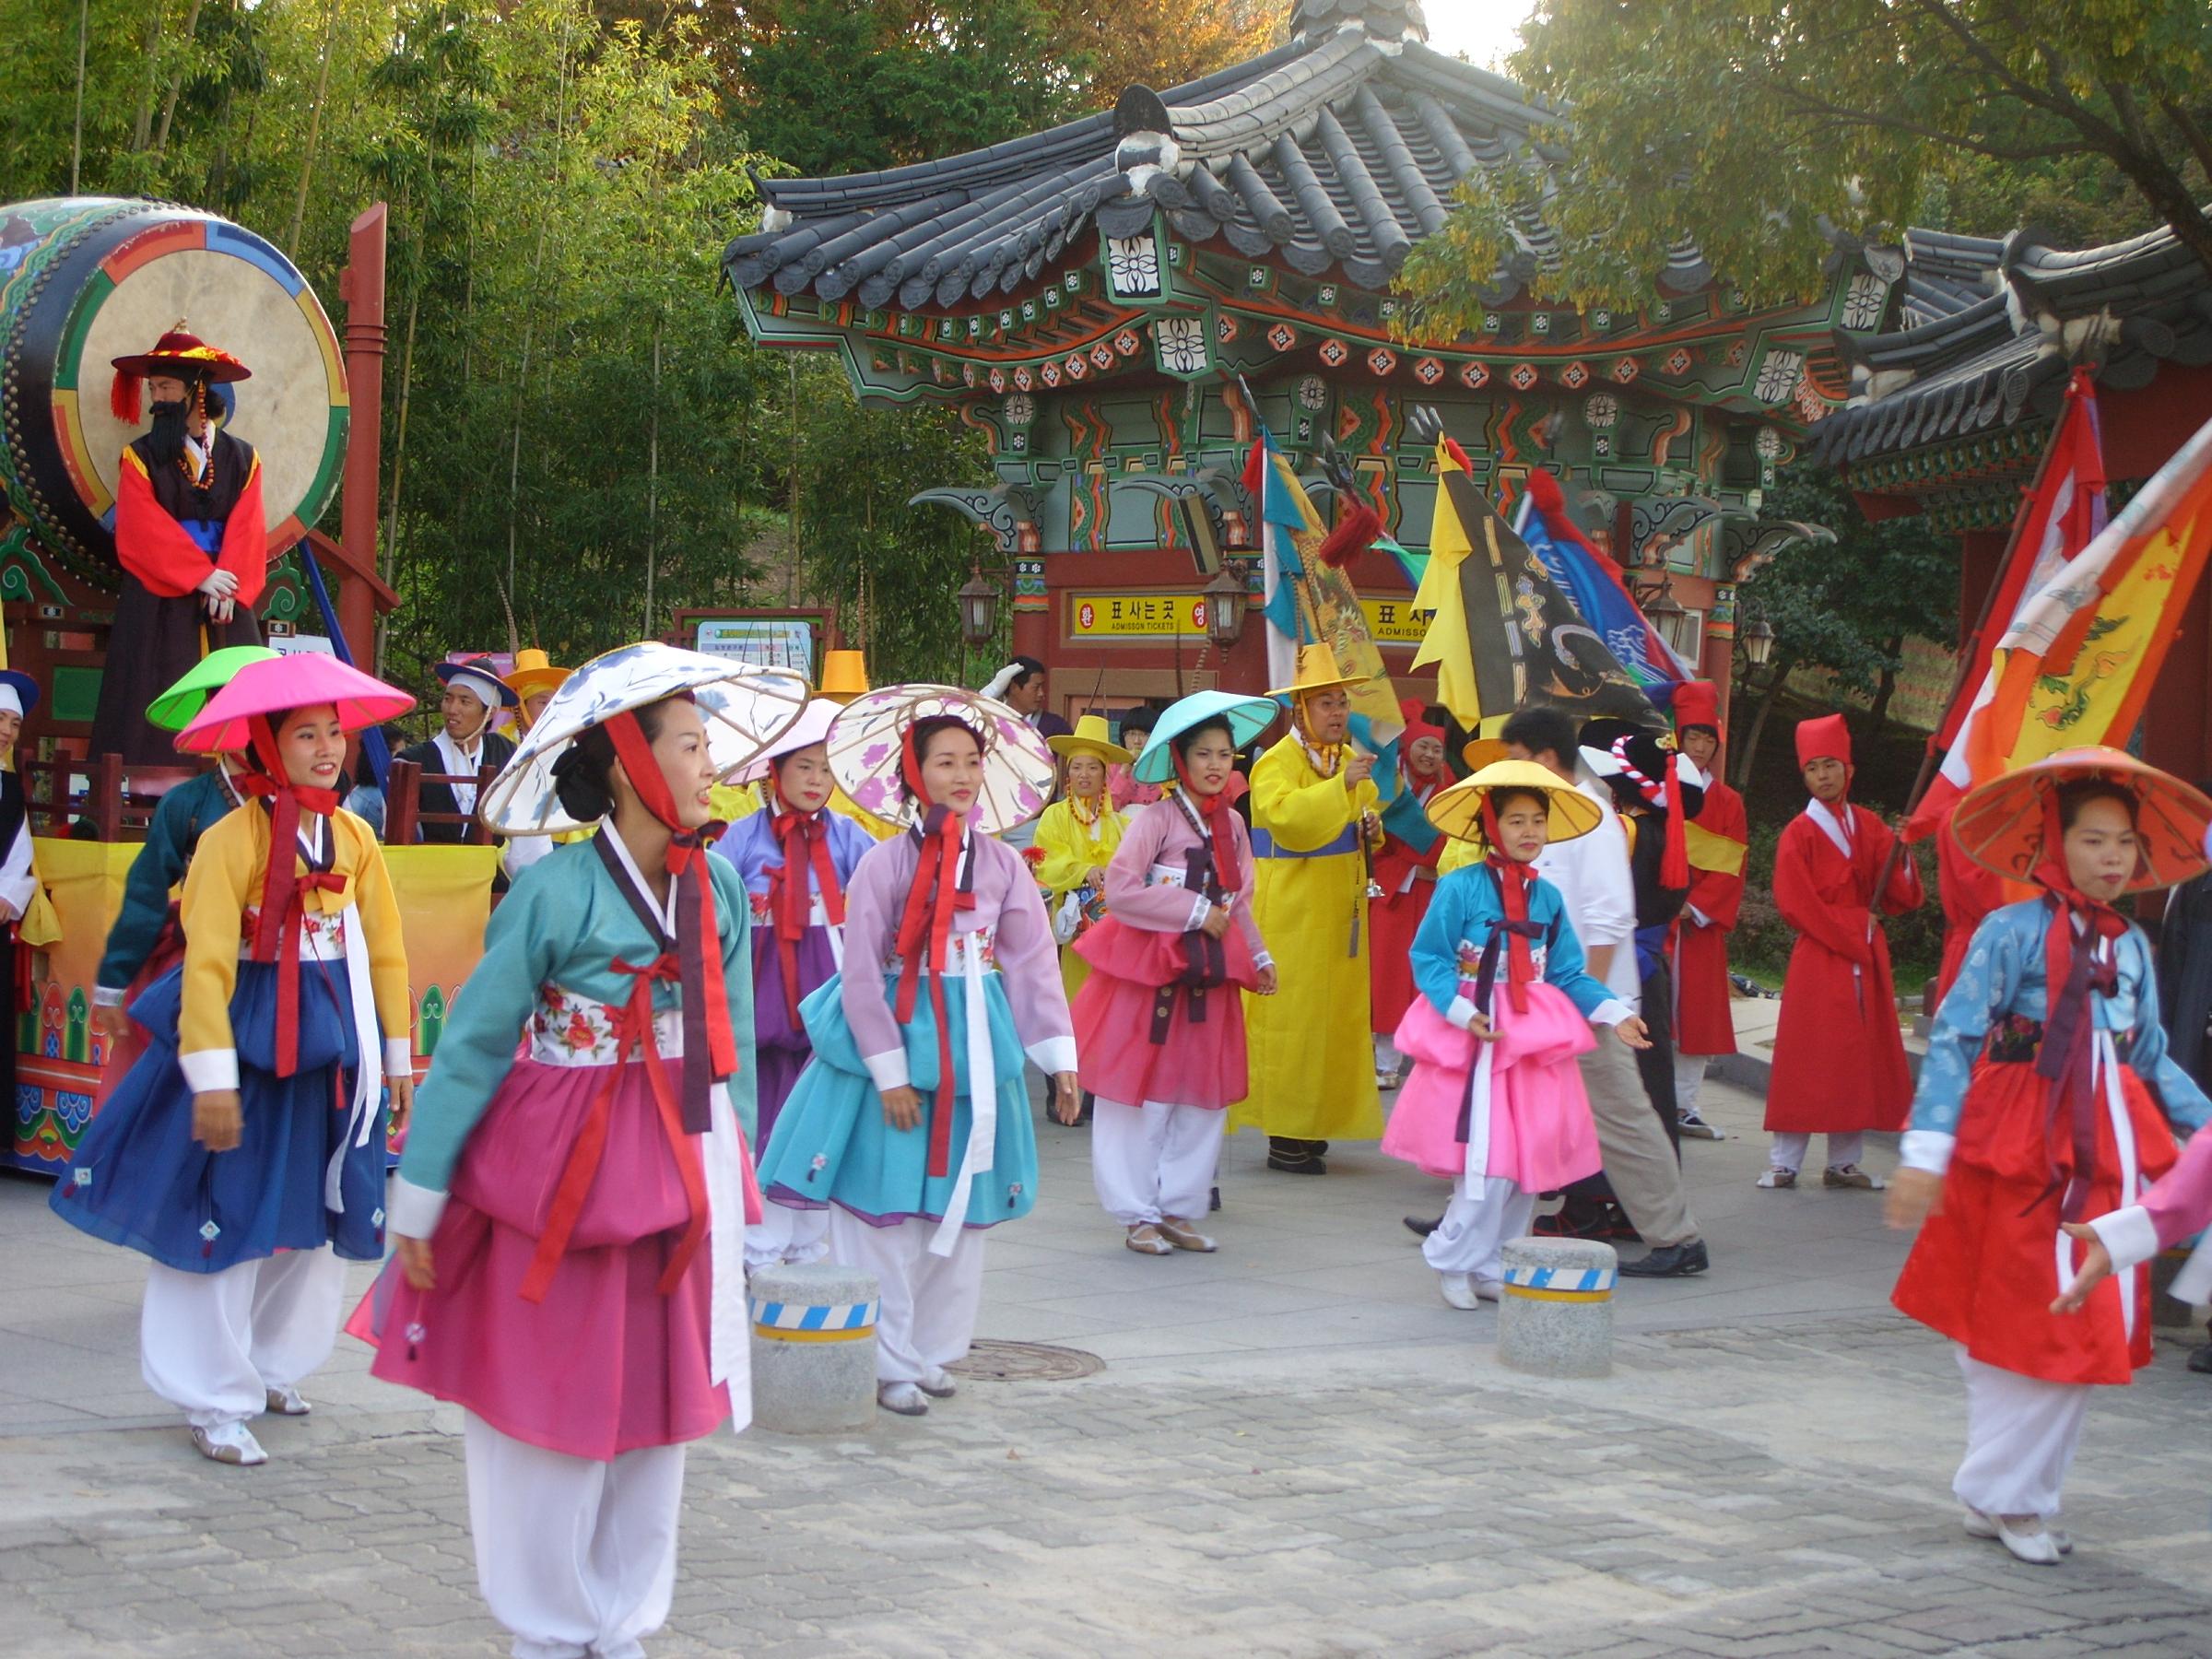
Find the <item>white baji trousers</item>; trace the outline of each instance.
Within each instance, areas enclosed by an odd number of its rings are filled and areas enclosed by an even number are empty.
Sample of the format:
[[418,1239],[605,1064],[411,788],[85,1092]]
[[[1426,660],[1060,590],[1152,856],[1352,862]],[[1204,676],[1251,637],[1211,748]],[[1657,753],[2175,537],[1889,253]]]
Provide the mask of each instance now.
[[[1808,1133],[1785,1132],[1773,1134],[1770,1158],[1771,1167],[1794,1173],[1801,1171],[1809,1151],[1812,1135]],[[1865,1135],[1861,1133],[1828,1135],[1828,1169],[1840,1169],[1858,1165],[1864,1154]]]
[[1966,1386],[1968,1407],[1967,1452],[1954,1479],[1953,1491],[1963,1503],[1988,1515],[2052,1517],[2060,1512],[2063,1483],[2076,1455],[2092,1388],[2088,1385],[2055,1383],[1975,1361],[1960,1347],[1957,1355]]
[[329,1358],[339,1332],[347,1266],[328,1246],[313,1250],[282,1252],[210,1274],[188,1273],[153,1262],[142,1306],[141,1360],[143,1379],[153,1392],[181,1408],[194,1427],[209,1429],[263,1415],[268,1389],[296,1386]]
[[1202,1220],[1206,1217],[1228,1114],[1225,1111],[1183,1104],[1147,1103],[1136,1106],[1098,1098],[1095,1102],[1091,1146],[1094,1183],[1101,1206],[1127,1228],[1166,1219]]
[[1508,1179],[1490,1177],[1473,1184],[1464,1173],[1454,1180],[1452,1197],[1441,1220],[1422,1244],[1423,1258],[1439,1273],[1469,1275],[1480,1280],[1502,1280],[1502,1244],[1527,1234],[1533,1222],[1536,1197]]
[[632,1659],[643,1653],[641,1640],[662,1627],[672,1603],[686,1448],[680,1444],[636,1449],[606,1463],[561,1453],[507,1436],[471,1412],[465,1415],[465,1446],[470,1519],[481,1592],[494,1618],[513,1634],[513,1659]]
[[828,1209],[791,1207],[764,1198],[761,1222],[746,1228],[745,1264],[748,1274],[764,1266],[809,1263],[821,1260],[830,1253]]
[[879,1307],[877,1329],[877,1373],[879,1382],[919,1382],[932,1367],[947,1367],[966,1356],[972,1340],[980,1304],[984,1253],[983,1230],[962,1228],[950,1256],[933,1255],[927,1247],[938,1226],[935,1220],[914,1218],[890,1227],[877,1228],[838,1206],[830,1207],[830,1259],[841,1265],[872,1273],[878,1282]]
[[1674,1061],[1675,1088],[1677,1118],[1686,1117],[1694,1111],[1706,1074],[1709,1056],[1677,1053]]

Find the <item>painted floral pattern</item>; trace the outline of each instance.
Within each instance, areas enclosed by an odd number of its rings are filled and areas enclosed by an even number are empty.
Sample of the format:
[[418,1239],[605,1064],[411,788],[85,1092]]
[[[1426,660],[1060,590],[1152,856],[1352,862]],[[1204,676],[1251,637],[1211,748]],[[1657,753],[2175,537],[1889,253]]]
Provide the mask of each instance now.
[[[574,1066],[616,1065],[623,1059],[616,1033],[619,1008],[577,995],[551,983],[542,986],[527,1029],[530,1057],[542,1064]],[[655,1015],[656,1045],[664,1060],[680,1056],[683,1048],[680,1009],[663,1009]]]

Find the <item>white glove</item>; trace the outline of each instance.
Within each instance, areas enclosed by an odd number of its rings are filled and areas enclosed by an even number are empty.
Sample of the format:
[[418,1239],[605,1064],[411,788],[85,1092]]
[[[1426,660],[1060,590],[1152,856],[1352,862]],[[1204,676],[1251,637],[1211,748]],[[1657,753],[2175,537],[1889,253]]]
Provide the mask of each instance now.
[[213,600],[227,601],[231,599],[239,588],[239,579],[235,572],[216,567],[197,585],[196,591]]
[[218,625],[228,625],[234,618],[236,602],[229,598],[212,598],[206,602],[209,621]]

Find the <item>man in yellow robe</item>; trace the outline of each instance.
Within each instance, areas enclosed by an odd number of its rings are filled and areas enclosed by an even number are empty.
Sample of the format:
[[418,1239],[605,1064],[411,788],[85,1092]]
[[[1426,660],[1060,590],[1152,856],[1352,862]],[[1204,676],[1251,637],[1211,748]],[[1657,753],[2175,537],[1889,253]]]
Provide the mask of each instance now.
[[1270,1136],[1268,1168],[1289,1173],[1323,1175],[1329,1139],[1378,1139],[1383,1124],[1371,1056],[1367,849],[1380,839],[1379,794],[1370,776],[1374,759],[1348,744],[1349,689],[1359,681],[1341,676],[1326,644],[1301,647],[1296,685],[1270,694],[1292,700],[1294,728],[1259,758],[1251,774],[1251,818],[1256,875],[1253,914],[1280,972],[1278,995],[1244,997],[1250,1060],[1250,1094],[1233,1112],[1232,1126],[1257,1124]]

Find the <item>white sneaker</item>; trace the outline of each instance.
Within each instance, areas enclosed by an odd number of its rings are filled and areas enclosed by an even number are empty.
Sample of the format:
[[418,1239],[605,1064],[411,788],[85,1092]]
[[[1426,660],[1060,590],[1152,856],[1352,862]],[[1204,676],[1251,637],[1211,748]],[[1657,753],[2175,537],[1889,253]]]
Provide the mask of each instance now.
[[1474,1311],[1479,1304],[1477,1288],[1471,1276],[1464,1273],[1439,1273],[1439,1289],[1444,1300],[1452,1307],[1464,1311]]
[[206,1428],[194,1426],[191,1430],[192,1441],[202,1454],[212,1461],[240,1466],[260,1465],[267,1461],[267,1454],[242,1422],[231,1421]]
[[915,1383],[908,1382],[885,1382],[878,1384],[877,1398],[879,1406],[899,1415],[915,1417],[925,1415],[929,1408],[929,1399]]
[[274,1414],[290,1417],[302,1417],[310,1414],[312,1408],[302,1397],[296,1387],[289,1385],[266,1387],[266,1410]]
[[1771,1190],[1782,1190],[1794,1189],[1797,1183],[1797,1171],[1769,1167],[1755,1182],[1756,1187]]
[[[2002,1536],[1999,1521],[1969,1506],[1963,1516],[1964,1529],[1971,1537],[1995,1540]],[[2061,1557],[2071,1555],[2074,1549],[2074,1541],[2067,1531],[2053,1524],[2056,1517],[2042,1522],[2042,1530]]]
[[940,1367],[930,1366],[916,1385],[922,1393],[933,1398],[941,1399],[953,1397],[957,1391],[957,1382],[948,1371]]

